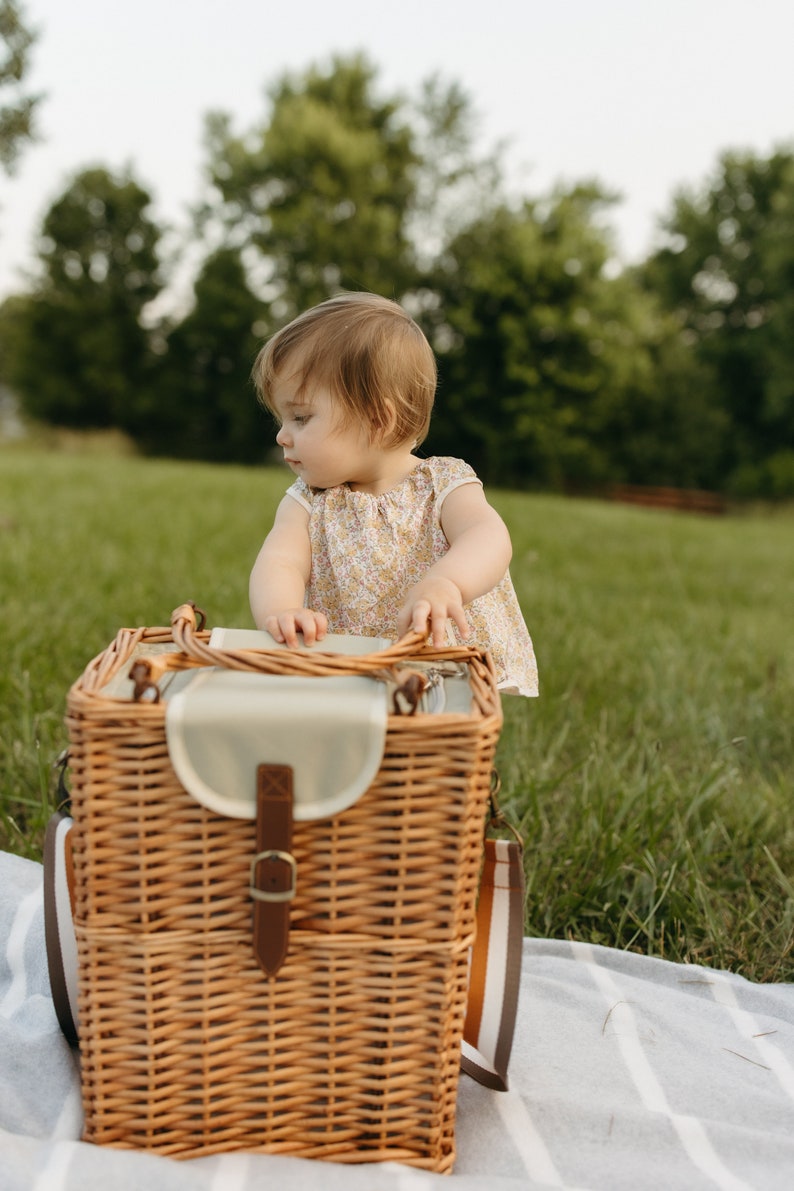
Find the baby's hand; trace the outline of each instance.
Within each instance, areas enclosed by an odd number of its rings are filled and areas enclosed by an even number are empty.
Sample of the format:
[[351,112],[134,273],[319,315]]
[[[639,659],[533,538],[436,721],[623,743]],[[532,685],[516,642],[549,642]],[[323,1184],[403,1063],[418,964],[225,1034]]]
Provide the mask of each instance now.
[[400,635],[412,630],[431,635],[433,646],[440,647],[447,644],[447,620],[452,619],[464,640],[469,636],[470,630],[465,614],[460,590],[455,583],[446,578],[428,576],[410,589],[398,617],[397,628]]
[[[267,616],[263,626],[278,642],[283,642],[289,646],[310,645],[323,639],[327,631],[327,618],[323,613],[302,607],[298,609],[287,610]],[[302,633],[303,641],[299,641],[298,632]]]

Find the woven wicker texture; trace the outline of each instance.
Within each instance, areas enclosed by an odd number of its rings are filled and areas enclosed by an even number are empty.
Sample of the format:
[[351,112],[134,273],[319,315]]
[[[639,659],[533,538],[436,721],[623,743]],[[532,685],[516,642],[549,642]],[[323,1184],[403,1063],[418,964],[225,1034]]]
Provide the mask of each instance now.
[[[229,664],[191,624],[189,614],[172,629],[124,630],[71,689],[68,702],[79,962],[80,1044],[86,1140],[115,1146],[145,1148],[176,1156],[197,1156],[242,1148],[349,1162],[392,1160],[447,1173],[454,1162],[454,1116],[484,820],[502,712],[489,659],[473,651],[423,651],[413,642],[413,655],[467,659],[474,698],[471,715],[389,716],[384,759],[377,779],[356,805],[334,818],[294,824],[293,851],[299,868],[287,959],[275,978],[264,977],[252,954],[249,867],[255,848],[255,823],[219,817],[197,804],[179,785],[168,758],[163,705],[107,698],[100,688],[150,648],[160,665]],[[314,652],[276,651],[235,658],[246,668],[299,672],[340,672],[339,658]],[[395,659],[381,654],[344,660],[346,673],[372,672]],[[180,653],[154,652],[176,640]]]

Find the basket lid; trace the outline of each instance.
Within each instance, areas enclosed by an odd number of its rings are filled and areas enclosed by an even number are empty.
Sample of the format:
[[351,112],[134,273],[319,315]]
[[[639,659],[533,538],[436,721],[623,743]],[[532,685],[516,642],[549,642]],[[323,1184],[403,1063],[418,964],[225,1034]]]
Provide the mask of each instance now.
[[256,818],[256,774],[259,764],[280,764],[292,767],[295,798],[293,811],[296,821],[332,816],[352,806],[374,781],[383,757],[387,720],[387,685],[367,676],[317,677],[270,675],[210,668],[191,672],[166,701],[166,736],[171,763],[182,785],[199,802],[216,813],[235,818]]

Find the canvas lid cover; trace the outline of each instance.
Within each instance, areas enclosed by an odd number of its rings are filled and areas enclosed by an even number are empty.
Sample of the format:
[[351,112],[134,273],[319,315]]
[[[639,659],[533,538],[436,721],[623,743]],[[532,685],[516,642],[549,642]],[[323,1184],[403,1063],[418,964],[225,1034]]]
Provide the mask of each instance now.
[[388,693],[385,684],[369,677],[329,677],[275,676],[206,667],[180,676],[166,699],[166,735],[171,762],[182,785],[199,802],[216,813],[235,818],[256,818],[256,768],[261,764],[287,764],[293,769],[294,817],[298,821],[335,815],[351,806],[373,782],[382,761],[386,734]]

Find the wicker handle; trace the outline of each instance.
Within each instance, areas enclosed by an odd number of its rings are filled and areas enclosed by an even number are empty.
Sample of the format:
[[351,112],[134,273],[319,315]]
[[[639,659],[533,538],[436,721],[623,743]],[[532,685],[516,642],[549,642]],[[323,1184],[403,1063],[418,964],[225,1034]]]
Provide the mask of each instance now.
[[359,674],[366,675],[378,672],[408,660],[420,658],[451,661],[466,661],[481,656],[481,650],[467,646],[454,646],[437,649],[427,646],[424,634],[411,632],[383,650],[357,656],[329,653],[317,649],[239,650],[224,650],[213,648],[197,635],[203,625],[203,614],[198,613],[202,622],[197,624],[197,610],[193,604],[187,602],[172,612],[171,625],[174,640],[193,662],[236,670],[262,672],[267,674],[325,676]]

